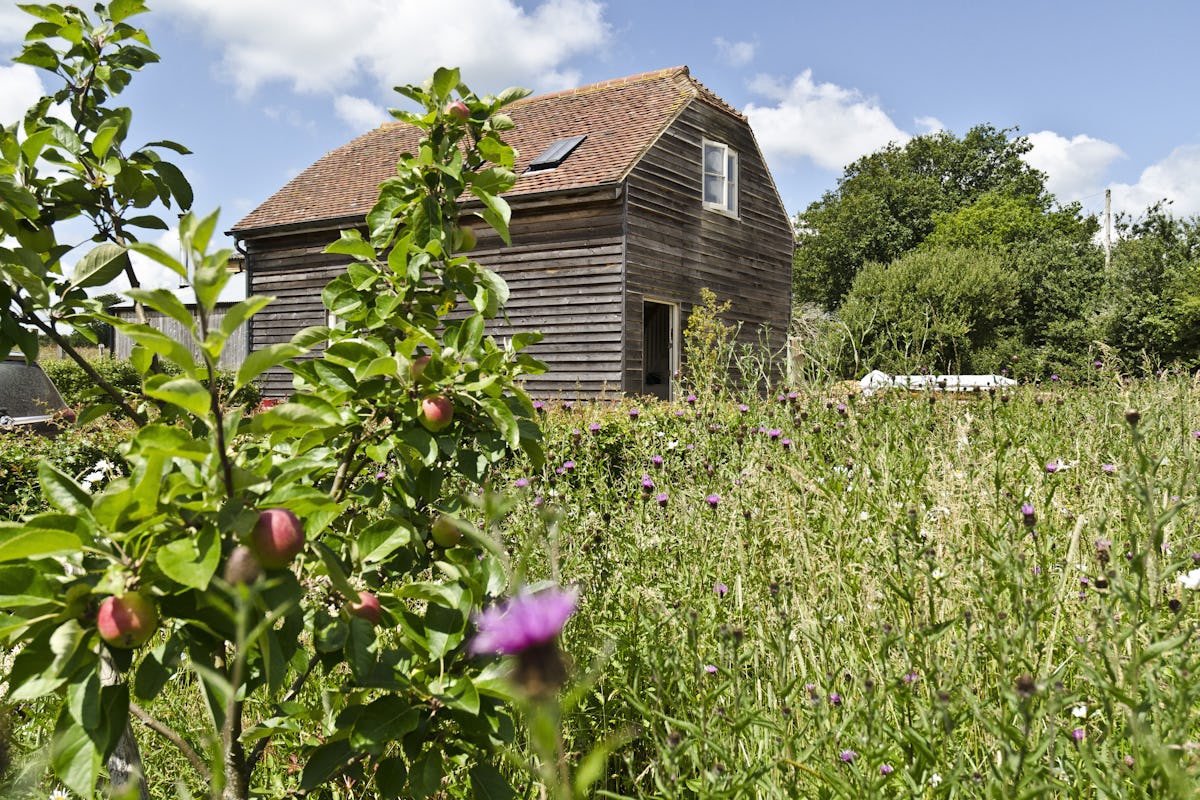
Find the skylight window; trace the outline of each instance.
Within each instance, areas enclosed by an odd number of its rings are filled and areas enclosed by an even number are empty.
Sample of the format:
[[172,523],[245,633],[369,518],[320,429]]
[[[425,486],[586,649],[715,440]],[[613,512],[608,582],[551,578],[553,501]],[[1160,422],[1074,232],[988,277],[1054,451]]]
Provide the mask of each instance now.
[[561,138],[552,143],[549,147],[530,163],[527,172],[537,172],[556,168],[586,139],[586,135]]

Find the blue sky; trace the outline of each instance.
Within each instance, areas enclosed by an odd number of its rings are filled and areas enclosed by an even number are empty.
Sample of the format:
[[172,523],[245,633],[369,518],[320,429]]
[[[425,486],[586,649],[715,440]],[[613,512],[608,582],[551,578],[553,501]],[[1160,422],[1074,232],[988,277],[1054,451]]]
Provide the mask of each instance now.
[[[681,64],[750,118],[789,212],[794,214],[835,186],[845,164],[888,143],[941,128],[961,134],[977,123],[1018,128],[1034,142],[1031,163],[1047,172],[1058,198],[1100,211],[1105,187],[1112,187],[1115,209],[1137,213],[1159,198],[1171,198],[1175,214],[1200,214],[1200,103],[1196,102],[1200,5],[1186,0],[1141,3],[1010,0],[1004,4],[940,0],[809,2],[664,2],[640,0],[150,0],[152,13],[134,19],[147,29],[163,61],[139,75],[122,100],[134,109],[136,139],[175,138],[195,153],[178,161],[195,185],[198,211],[220,206],[226,230],[316,158],[387,118],[383,110],[399,101],[391,86],[424,80],[437,65],[457,65],[476,91],[495,91],[513,84],[548,91]],[[0,118],[10,123],[49,82],[25,67],[0,67]],[[0,7],[0,52],[11,57],[28,22],[10,0]]]

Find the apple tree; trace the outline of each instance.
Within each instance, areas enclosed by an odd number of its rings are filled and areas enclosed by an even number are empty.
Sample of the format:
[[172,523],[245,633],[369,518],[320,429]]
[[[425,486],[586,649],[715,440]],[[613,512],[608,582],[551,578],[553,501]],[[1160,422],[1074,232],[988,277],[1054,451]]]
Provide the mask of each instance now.
[[[179,749],[214,798],[311,792],[333,780],[354,780],[387,797],[473,792],[499,797],[511,793],[495,766],[497,748],[512,739],[511,690],[497,661],[475,658],[468,648],[472,615],[489,599],[508,593],[505,552],[488,533],[507,503],[488,486],[493,465],[520,449],[539,459],[540,432],[518,378],[544,368],[521,351],[534,336],[515,336],[501,345],[483,332],[508,299],[504,281],[468,256],[474,237],[462,218],[475,214],[507,239],[509,211],[500,195],[514,183],[513,153],[500,136],[512,123],[501,110],[525,92],[479,97],[460,81],[458,70],[439,69],[425,85],[398,88],[415,109],[392,112],[423,132],[416,153],[404,153],[360,229],[345,232],[329,247],[349,265],[322,293],[334,323],[250,354],[237,371],[231,392],[281,363],[295,374],[291,400],[256,414],[235,406],[214,380],[218,359],[233,334],[272,300],[253,295],[216,319],[229,250],[213,249],[217,216],[186,213],[179,222],[182,259],[138,238],[165,227],[163,208],[190,209],[192,192],[181,170],[167,159],[188,152],[174,142],[129,143],[131,110],[112,104],[136,71],[158,59],[145,33],[127,20],[146,10],[141,0],[113,0],[90,14],[72,5],[21,6],[37,18],[16,61],[50,72],[62,87],[0,133],[0,344],[36,359],[40,332],[89,369],[68,338],[96,321],[110,324],[135,342],[132,360],[143,377],[140,391],[124,391],[94,375],[94,398],[80,423],[114,412],[136,422],[122,450],[126,474],[95,493],[61,470],[44,465],[39,476],[52,511],[0,526],[0,646],[17,652],[8,680],[10,702],[42,698],[58,707],[50,763],[57,777],[79,796],[92,797],[107,776],[114,789],[146,792],[136,740]],[[183,324],[192,342],[177,342],[147,324],[113,318],[95,298],[124,275],[127,297]],[[136,269],[142,258],[172,270],[196,292],[193,310],[167,290],[141,288]],[[152,715],[157,697],[191,691],[197,712],[193,727],[177,731]],[[79,248],[58,241],[64,222],[89,221],[92,240]],[[296,755],[297,773],[265,769],[271,749]]]

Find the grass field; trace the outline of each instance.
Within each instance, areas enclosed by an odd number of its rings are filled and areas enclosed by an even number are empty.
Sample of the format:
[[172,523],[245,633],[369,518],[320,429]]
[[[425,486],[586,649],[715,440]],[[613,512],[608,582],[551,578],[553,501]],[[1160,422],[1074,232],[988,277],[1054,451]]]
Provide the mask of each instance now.
[[[673,798],[1061,797],[1066,798],[1192,797],[1200,787],[1200,609],[1194,589],[1200,585],[1200,384],[1179,376],[1134,383],[1099,376],[1092,386],[1047,385],[961,398],[898,393],[856,398],[835,387],[756,398],[698,397],[670,404],[545,404],[542,416],[549,458],[544,469],[513,461],[499,480],[515,505],[498,530],[518,575],[579,586],[580,606],[563,636],[575,669],[563,700],[563,738],[571,765],[598,748],[612,751],[597,789],[599,796]],[[204,791],[178,753],[142,727],[139,732],[155,797],[176,797],[177,779]],[[264,797],[289,797],[296,767],[283,738],[268,751],[269,779],[258,783]],[[14,728],[14,755],[26,764],[48,740],[32,706]],[[195,701],[167,691],[151,711],[186,733]],[[329,790],[334,797],[367,797],[349,783]],[[472,796],[449,775],[444,797]]]

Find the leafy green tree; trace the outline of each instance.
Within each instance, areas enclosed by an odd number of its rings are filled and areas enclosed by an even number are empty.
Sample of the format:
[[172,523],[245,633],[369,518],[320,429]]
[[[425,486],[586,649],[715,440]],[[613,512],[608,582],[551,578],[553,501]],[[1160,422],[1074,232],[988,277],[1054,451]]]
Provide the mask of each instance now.
[[797,216],[798,242],[794,265],[794,294],[798,301],[814,301],[831,310],[841,303],[859,270],[868,262],[889,263],[922,243],[937,228],[939,215],[950,214],[991,194],[998,198],[1031,198],[1042,208],[1050,207],[1043,174],[1029,166],[1022,157],[1032,146],[1024,137],[1009,138],[1009,131],[979,124],[961,138],[944,131],[916,137],[902,147],[894,144],[850,164],[836,187]]
[[1200,217],[1178,218],[1170,214],[1163,203],[1151,207],[1140,217],[1121,216],[1117,221],[1119,240],[1114,250],[1101,323],[1104,338],[1132,367],[1147,359],[1151,366],[1176,361],[1191,369],[1200,367]]
[[1098,230],[1098,221],[1092,216],[1082,216],[1079,204],[1071,204],[1065,208],[1055,209],[1047,198],[1028,195],[1014,196],[990,191],[969,204],[948,212],[937,212],[933,218],[934,228],[922,243],[922,247],[944,246],[989,249],[1005,253],[1021,245],[1050,242],[1061,242],[1078,247],[1089,245]]
[[843,367],[847,373],[860,374],[865,369],[880,369],[891,372],[910,372],[923,367],[938,372],[971,372],[978,368],[978,354],[997,347],[1004,338],[1012,335],[1012,319],[1017,306],[1018,292],[1017,280],[997,253],[979,250],[938,248],[911,252],[890,263],[869,263],[860,270],[839,312],[844,329]]
[[[476,659],[468,648],[471,619],[484,603],[511,590],[504,551],[487,532],[507,507],[487,486],[494,466],[520,449],[541,464],[540,435],[531,403],[515,379],[545,368],[520,351],[537,336],[514,337],[501,345],[483,333],[486,320],[501,313],[508,287],[465,253],[472,241],[460,225],[461,197],[478,199],[483,219],[507,238],[508,206],[499,195],[514,183],[513,152],[499,135],[513,124],[500,110],[525,92],[479,97],[460,81],[458,70],[439,69],[427,84],[399,89],[419,109],[395,114],[423,131],[417,154],[404,154],[360,231],[346,233],[329,248],[351,263],[322,295],[338,322],[250,354],[230,382],[219,382],[215,366],[229,338],[272,299],[250,296],[212,322],[230,251],[211,249],[218,217],[185,214],[178,225],[187,263],[134,237],[133,229],[165,227],[150,206],[192,202],[186,179],[158,156],[165,142],[124,150],[132,112],[109,104],[139,68],[156,60],[145,33],[125,21],[146,9],[140,0],[114,0],[91,15],[74,6],[26,6],[37,18],[20,60],[57,74],[65,87],[0,134],[0,274],[0,342],[36,358],[40,330],[88,370],[96,388],[88,418],[112,407],[132,420],[117,477],[95,491],[49,463],[40,465],[39,480],[51,510],[0,527],[0,644],[18,652],[6,677],[10,702],[38,700],[56,711],[49,767],[76,795],[93,797],[106,770],[115,791],[146,789],[129,720],[135,715],[187,759],[204,791],[227,800],[245,800],[262,784],[280,796],[313,793],[343,776],[372,786],[377,797],[430,797],[450,778],[482,797],[512,796],[496,766],[497,750],[516,736],[509,707],[516,696],[497,661]],[[136,343],[130,360],[141,378],[132,388],[114,385],[86,363],[59,326],[79,327],[106,321]],[[125,295],[182,323],[200,354],[146,324],[109,316],[87,290],[101,291],[122,274],[133,287]],[[253,416],[230,403],[230,395],[279,363],[294,370],[297,392],[290,401]],[[140,289],[130,252],[142,254],[187,279],[198,300],[193,314],[167,289]],[[199,712],[181,732],[154,718],[151,705],[167,688],[194,692]],[[55,225],[80,215],[94,222],[97,241],[68,272]],[[303,767],[296,776],[272,765],[271,746],[286,740]],[[51,100],[69,103],[71,120],[52,117]],[[326,693],[309,690],[313,675],[323,674]]]

